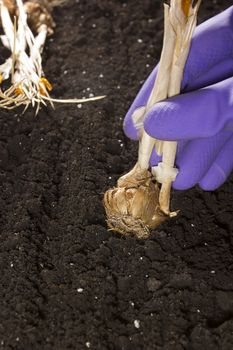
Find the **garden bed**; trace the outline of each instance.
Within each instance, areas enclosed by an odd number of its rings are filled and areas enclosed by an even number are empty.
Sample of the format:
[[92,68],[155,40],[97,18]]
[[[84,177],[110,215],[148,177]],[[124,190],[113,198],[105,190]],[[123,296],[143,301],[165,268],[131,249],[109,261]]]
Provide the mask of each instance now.
[[[77,1],[56,9],[54,15],[57,26],[54,35],[47,42],[44,55],[44,68],[47,78],[54,84],[53,96],[64,98],[107,94],[105,100],[81,105],[57,105],[55,110],[43,108],[36,118],[32,109],[21,115],[19,110],[8,111],[0,110],[0,268],[0,349],[36,350],[41,349],[147,350],[216,349],[232,350],[233,346],[233,203],[233,177],[216,192],[204,192],[198,188],[173,193],[172,208],[182,210],[178,217],[163,224],[145,241],[139,241],[134,238],[123,238],[107,230],[102,200],[104,191],[115,184],[118,177],[129,170],[135,162],[137,154],[137,144],[127,139],[122,132],[123,118],[141,85],[160,58],[163,32],[163,15],[161,1],[149,0],[132,1],[109,0]],[[203,2],[198,21],[203,21],[231,5],[231,0]]]

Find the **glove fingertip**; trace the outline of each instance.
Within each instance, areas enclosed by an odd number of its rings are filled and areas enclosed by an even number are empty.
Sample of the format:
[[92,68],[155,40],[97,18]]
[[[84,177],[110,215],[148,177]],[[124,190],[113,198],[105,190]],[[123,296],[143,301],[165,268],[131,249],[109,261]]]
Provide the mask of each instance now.
[[177,123],[177,118],[179,117],[180,113],[179,114],[180,104],[176,104],[177,97],[175,98],[171,98],[168,100],[159,102],[154,105],[147,113],[145,117],[144,126],[146,132],[151,136],[157,139],[162,140],[175,140],[179,138],[179,133],[176,127]]
[[162,140],[163,140],[164,135],[166,139],[167,129],[168,128],[164,128],[164,122],[161,122],[161,118],[160,113],[161,110],[159,105],[162,103],[157,103],[154,107],[153,106],[147,114],[146,114],[144,122],[144,128],[147,133],[151,136],[157,139]]
[[184,182],[177,181],[175,180],[172,185],[172,188],[176,190],[187,190],[194,186],[195,185],[191,185],[191,186],[188,184]]
[[123,125],[123,129],[126,136],[131,139],[134,140],[138,140],[139,136],[138,130],[135,127],[133,122],[131,118],[125,118]]
[[199,183],[199,185],[203,190],[208,191],[213,191],[215,190],[223,184],[226,180],[226,175],[222,168],[216,163],[214,163],[211,167],[207,173]]
[[172,185],[173,189],[178,190],[187,190],[195,186],[198,181],[198,175],[199,177],[198,171],[193,171],[190,175],[189,166],[186,162],[185,166],[183,163],[181,164],[178,163],[178,168],[180,169],[176,178]]
[[222,185],[220,184],[213,183],[215,184],[211,183],[213,182],[204,181],[206,182],[201,182],[198,184],[200,188],[204,191],[214,191],[220,186]]

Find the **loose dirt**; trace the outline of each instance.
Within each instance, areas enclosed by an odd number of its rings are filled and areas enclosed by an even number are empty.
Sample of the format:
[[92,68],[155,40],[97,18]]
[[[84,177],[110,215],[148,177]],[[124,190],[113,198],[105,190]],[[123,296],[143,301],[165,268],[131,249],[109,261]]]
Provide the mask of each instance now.
[[[176,219],[166,222],[145,241],[139,241],[134,238],[125,239],[107,230],[102,202],[103,192],[115,184],[118,177],[132,167],[137,157],[137,144],[127,139],[122,132],[123,118],[141,85],[159,59],[163,32],[163,17],[161,1],[151,0],[129,1],[111,0],[75,1],[62,8],[56,8],[54,15],[57,26],[54,36],[48,40],[44,56],[44,69],[47,77],[54,85],[53,96],[65,98],[107,94],[106,100],[77,106],[57,105],[55,110],[43,108],[36,118],[31,109],[22,116],[18,110],[0,112],[0,282],[0,349],[35,350],[93,349],[98,350],[172,350],[233,349],[233,204],[233,177],[218,190],[212,193],[196,189],[173,193],[172,209],[180,209],[181,213]],[[230,6],[232,1],[204,1],[200,14],[200,22]]]

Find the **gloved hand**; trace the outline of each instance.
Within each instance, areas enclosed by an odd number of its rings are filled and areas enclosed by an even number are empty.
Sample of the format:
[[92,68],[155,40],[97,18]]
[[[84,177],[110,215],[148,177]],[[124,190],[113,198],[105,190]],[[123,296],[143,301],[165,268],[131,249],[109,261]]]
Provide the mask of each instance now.
[[[224,183],[226,179],[233,169],[233,5],[227,10],[205,22],[196,28],[192,42],[188,59],[185,67],[182,85],[182,95],[177,96],[158,103],[149,110],[143,122],[138,117],[139,113],[134,113],[139,108],[145,106],[150,95],[157,73],[157,66],[153,71],[143,86],[125,117],[124,124],[124,130],[127,136],[133,139],[138,139],[140,130],[143,125],[148,134],[160,140],[178,140],[178,149],[176,161],[179,171],[176,179],[173,184],[174,189],[188,189],[198,183],[203,190],[214,190]],[[160,159],[155,154],[151,159],[151,166],[156,165]]]

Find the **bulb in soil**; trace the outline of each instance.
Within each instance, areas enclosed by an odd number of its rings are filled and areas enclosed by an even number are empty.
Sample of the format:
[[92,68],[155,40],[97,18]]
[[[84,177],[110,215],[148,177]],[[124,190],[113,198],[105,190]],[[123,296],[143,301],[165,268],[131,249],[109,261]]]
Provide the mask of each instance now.
[[112,188],[105,192],[104,199],[104,205],[107,216],[107,221],[109,228],[125,236],[135,235],[139,238],[147,238],[149,234],[149,229],[155,228],[164,221],[168,217],[160,210],[159,201],[159,188],[151,174],[148,170],[142,170],[137,163],[130,172],[118,179],[117,187]]
[[[31,1],[24,1],[24,9],[27,15],[27,20],[31,28],[37,32],[41,29],[40,28],[43,24],[47,26],[48,32],[49,35],[53,34],[53,29],[55,26],[55,24],[50,13],[48,9],[43,3],[43,1],[38,1],[35,0]],[[15,0],[3,0],[3,3],[7,8],[11,16],[19,16],[19,11]]]
[[46,26],[48,30],[48,34],[51,35],[53,34],[53,29],[55,26],[55,24],[50,13],[48,11],[40,2],[36,3],[31,1],[28,1],[24,3],[24,7],[25,11],[27,14],[27,18],[29,25],[35,32],[39,32],[42,25],[46,25]]

